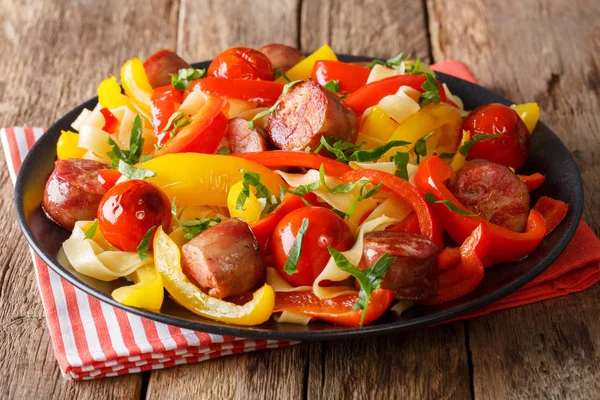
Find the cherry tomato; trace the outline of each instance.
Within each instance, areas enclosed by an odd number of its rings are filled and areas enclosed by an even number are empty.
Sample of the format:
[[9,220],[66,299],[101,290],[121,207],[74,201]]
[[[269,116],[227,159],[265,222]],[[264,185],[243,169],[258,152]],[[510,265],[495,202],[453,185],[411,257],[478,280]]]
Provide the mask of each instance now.
[[[340,251],[348,250],[354,244],[354,238],[349,227],[339,216],[329,209],[318,207],[304,207],[291,212],[280,221],[274,231],[272,241],[272,247],[275,266],[286,281],[295,286],[310,286],[325,267],[330,258],[328,247],[331,246]],[[308,219],[308,226],[302,242],[301,250],[296,267],[299,272],[289,275],[284,269],[296,237],[304,219]]]
[[239,48],[231,48],[225,51],[215,58],[209,66],[207,76],[211,77],[224,78],[258,79],[262,80],[273,81],[275,77],[274,76],[272,65],[269,59],[263,54],[256,50],[249,48],[237,47]]
[[171,223],[171,209],[168,197],[162,190],[147,182],[139,180],[131,180],[119,184],[108,190],[101,200],[98,210],[99,227],[102,233],[111,244],[124,251],[135,251],[143,238],[150,228],[162,225],[163,229],[167,230]]
[[468,159],[483,159],[498,163],[518,170],[526,161],[530,148],[530,135],[526,126],[516,112],[510,108],[501,104],[494,103],[482,106],[471,112],[463,123],[463,129],[470,131],[472,136],[477,135],[486,135],[501,134],[498,138],[479,141],[469,150]]

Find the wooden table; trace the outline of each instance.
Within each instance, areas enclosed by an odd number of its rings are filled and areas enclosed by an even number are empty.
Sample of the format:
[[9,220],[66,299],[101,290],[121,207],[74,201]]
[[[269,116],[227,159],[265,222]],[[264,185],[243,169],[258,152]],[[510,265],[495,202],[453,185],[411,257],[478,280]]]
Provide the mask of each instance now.
[[[376,1],[308,0],[250,1],[132,0],[126,1],[0,0],[0,126],[16,125],[45,126],[95,93],[98,83],[110,72],[117,75],[122,62],[133,56],[144,58],[161,48],[172,48],[189,61],[208,60],[224,49],[239,45],[255,47],[271,42],[287,43],[308,52],[327,42],[338,52],[389,57],[403,50],[429,62],[458,58],[468,64],[482,84],[517,102],[537,100],[542,110],[542,117],[570,148],[582,173],[586,194],[584,218],[598,234],[600,230],[600,134],[600,3],[596,0],[514,0]],[[598,398],[600,394],[600,284],[579,294],[501,312],[465,322],[365,340],[308,343],[285,349],[241,355],[148,373],[90,382],[73,383],[61,378],[53,353],[26,243],[17,226],[12,205],[12,186],[6,168],[1,168],[0,267],[0,397],[37,399],[172,398],[454,398],[458,399],[545,398]]]

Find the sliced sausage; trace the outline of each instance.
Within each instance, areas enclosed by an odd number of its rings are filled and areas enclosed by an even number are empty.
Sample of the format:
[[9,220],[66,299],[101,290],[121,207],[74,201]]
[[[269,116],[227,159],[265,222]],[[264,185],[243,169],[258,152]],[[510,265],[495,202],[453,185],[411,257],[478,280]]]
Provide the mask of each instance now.
[[260,254],[258,244],[247,223],[237,219],[229,219],[203,232],[182,247],[182,268],[184,273],[198,284],[201,289],[211,296],[222,299],[229,296],[239,295],[254,289],[265,280],[265,264]]
[[321,137],[335,137],[347,142],[355,143],[358,133],[358,123],[356,115],[332,92],[311,80],[307,80],[291,87],[289,91],[280,98],[280,102],[275,112],[270,115],[267,128],[271,142],[280,149],[287,150],[304,150],[308,145],[313,149],[319,145]]
[[178,73],[179,70],[183,68],[190,68],[190,65],[178,55],[174,52],[170,50],[160,50],[148,58],[144,63],[144,68],[152,88],[168,85],[171,81],[169,74]]
[[365,234],[363,256],[359,267],[365,269],[374,265],[385,252],[391,257],[396,257],[395,262],[390,266],[381,283],[381,288],[393,290],[397,299],[421,300],[430,299],[437,295],[439,274],[437,266],[437,256],[440,249],[434,242],[421,235],[407,232],[379,231]]
[[299,49],[286,45],[273,43],[264,46],[258,49],[258,51],[264,54],[271,62],[273,68],[278,68],[282,71],[286,71],[305,58],[301,51]]
[[103,164],[93,160],[75,159],[67,159],[55,161],[55,167],[46,184],[42,206],[47,216],[65,229],[72,230],[75,222],[82,220],[92,220],[96,218],[98,207],[101,200],[106,191],[101,185],[98,179],[98,170],[105,168]]
[[232,153],[259,152],[266,151],[270,149],[269,143],[265,137],[266,133],[260,128],[255,126],[254,130],[248,129],[248,121],[242,118],[234,118],[229,121],[226,130],[225,137],[229,143],[229,147]]
[[458,171],[455,178],[448,183],[448,187],[461,203],[465,205],[468,209],[495,224],[512,231],[523,232],[526,227],[529,211],[530,198],[527,186],[506,166],[483,160],[475,160],[468,163]]

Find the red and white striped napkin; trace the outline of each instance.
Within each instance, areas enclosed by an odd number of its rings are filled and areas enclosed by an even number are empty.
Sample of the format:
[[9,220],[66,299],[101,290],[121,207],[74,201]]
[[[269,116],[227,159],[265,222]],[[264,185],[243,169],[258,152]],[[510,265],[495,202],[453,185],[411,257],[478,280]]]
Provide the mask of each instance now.
[[[56,357],[63,375],[71,380],[91,379],[114,376],[202,361],[228,355],[268,348],[276,348],[288,346],[297,342],[265,340],[254,340],[223,336],[188,330],[152,321],[103,303],[71,285],[52,270],[32,251],[36,276]],[[14,184],[17,173],[28,151],[44,132],[43,128],[25,128],[13,127],[0,130],[0,136],[11,178]]]

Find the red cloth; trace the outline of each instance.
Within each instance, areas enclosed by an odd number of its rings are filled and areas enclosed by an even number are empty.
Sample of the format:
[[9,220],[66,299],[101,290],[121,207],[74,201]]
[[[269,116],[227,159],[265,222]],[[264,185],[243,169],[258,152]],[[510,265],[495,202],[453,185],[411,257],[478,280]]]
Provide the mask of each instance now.
[[[541,274],[522,288],[508,296],[475,311],[461,316],[450,321],[462,320],[484,315],[494,311],[510,308],[561,296],[585,290],[600,280],[600,240],[582,220],[572,240],[560,256]],[[478,83],[473,74],[464,63],[453,60],[446,60],[430,66],[433,70],[457,77],[474,83]]]

